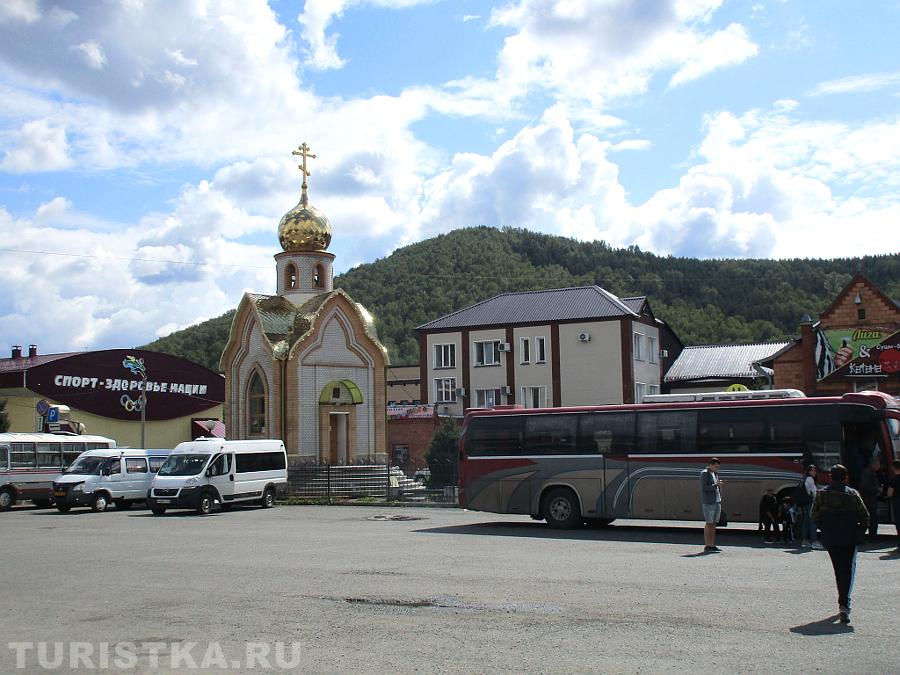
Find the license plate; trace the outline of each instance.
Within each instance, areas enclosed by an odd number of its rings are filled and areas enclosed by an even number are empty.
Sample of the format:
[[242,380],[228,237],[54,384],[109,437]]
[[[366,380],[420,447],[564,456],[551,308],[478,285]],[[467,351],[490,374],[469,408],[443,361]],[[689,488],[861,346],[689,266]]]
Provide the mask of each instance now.
[[156,502],[159,504],[170,504],[172,500],[168,499],[156,499]]
[[64,497],[66,496],[66,492],[64,491],[56,491],[53,493],[55,497]]

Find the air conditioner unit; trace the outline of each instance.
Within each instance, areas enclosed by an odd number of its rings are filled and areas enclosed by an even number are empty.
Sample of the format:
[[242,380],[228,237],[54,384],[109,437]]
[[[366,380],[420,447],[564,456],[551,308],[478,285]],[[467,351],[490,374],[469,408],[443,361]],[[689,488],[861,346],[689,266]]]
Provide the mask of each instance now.
[[578,337],[579,341],[583,342],[587,342],[591,340],[591,336],[590,333],[586,332],[581,332]]
[[462,387],[458,387],[460,388],[456,388],[455,392],[457,396],[464,397],[466,396],[466,389]]
[[667,358],[668,356],[668,351],[665,349],[660,349],[659,352],[659,357],[662,358]]
[[512,394],[512,387],[510,386],[504,386],[502,389],[503,394],[508,396]]
[[498,348],[500,352],[510,352],[511,350],[510,343],[500,343]]

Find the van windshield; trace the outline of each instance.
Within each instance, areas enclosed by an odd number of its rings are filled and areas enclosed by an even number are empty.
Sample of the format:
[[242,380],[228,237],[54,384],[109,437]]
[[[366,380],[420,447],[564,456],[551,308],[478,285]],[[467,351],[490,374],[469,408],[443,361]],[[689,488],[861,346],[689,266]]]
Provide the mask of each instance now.
[[203,469],[210,456],[209,454],[180,454],[176,455],[170,455],[160,468],[158,474],[160,476],[190,476],[199,474]]
[[80,457],[73,462],[63,473],[67,474],[96,475],[100,475],[100,471],[103,464],[110,458],[99,456],[88,456],[86,457]]

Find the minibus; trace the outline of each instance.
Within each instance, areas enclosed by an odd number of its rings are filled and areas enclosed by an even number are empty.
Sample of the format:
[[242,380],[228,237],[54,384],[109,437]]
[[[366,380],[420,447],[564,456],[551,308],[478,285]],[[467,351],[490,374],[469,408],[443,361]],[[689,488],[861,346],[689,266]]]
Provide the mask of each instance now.
[[67,512],[74,506],[90,506],[94,512],[103,512],[111,502],[119,509],[129,509],[135,501],[144,501],[155,474],[171,452],[171,449],[111,449],[107,448],[85,451],[61,474],[53,480],[52,493],[57,509],[61,512]]
[[239,440],[228,441],[217,438],[202,438],[179,444],[169,456],[153,480],[147,498],[148,504],[155,515],[162,515],[169,508],[192,509],[201,514],[208,514],[217,506],[225,510],[238,503],[258,503],[264,508],[274,507],[277,492],[287,487],[287,462],[284,444],[279,440]]

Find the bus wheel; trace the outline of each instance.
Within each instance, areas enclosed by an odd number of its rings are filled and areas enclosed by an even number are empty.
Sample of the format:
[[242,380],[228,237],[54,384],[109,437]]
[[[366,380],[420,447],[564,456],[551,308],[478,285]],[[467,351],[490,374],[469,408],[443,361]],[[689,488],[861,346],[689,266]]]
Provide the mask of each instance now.
[[120,499],[114,502],[116,509],[121,510],[126,510],[130,509],[132,505],[132,500]]
[[167,508],[163,507],[156,506],[151,508],[151,512],[156,516],[160,516],[166,513],[166,509]]
[[62,513],[67,513],[71,510],[71,506],[67,504],[63,504],[57,503],[56,507],[59,512]]
[[261,501],[261,506],[264,508],[272,508],[275,504],[275,491],[272,487],[268,487],[265,491]]
[[555,529],[570,529],[576,527],[581,521],[580,508],[576,496],[573,491],[567,488],[554,488],[547,493],[544,499],[542,513],[549,526]]
[[92,510],[96,512],[101,512],[105,511],[108,505],[108,501],[107,496],[103,493],[98,493],[94,498],[92,502]]
[[196,511],[201,515],[206,515],[210,514],[213,508],[213,495],[209,492],[204,492],[199,499]]
[[0,511],[5,511],[10,509],[16,502],[15,494],[11,488],[3,488],[0,492]]

